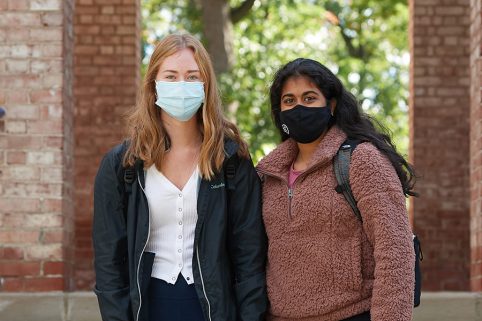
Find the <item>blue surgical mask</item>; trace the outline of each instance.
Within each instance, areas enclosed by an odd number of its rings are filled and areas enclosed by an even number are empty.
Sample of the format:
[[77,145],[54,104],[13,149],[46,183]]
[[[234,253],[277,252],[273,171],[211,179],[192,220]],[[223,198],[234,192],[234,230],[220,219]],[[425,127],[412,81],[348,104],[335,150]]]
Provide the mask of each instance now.
[[156,81],[156,87],[157,97],[156,104],[171,116],[181,121],[187,121],[192,118],[195,113],[197,112],[204,101],[205,96],[203,82],[187,82],[183,81],[179,82],[174,82]]

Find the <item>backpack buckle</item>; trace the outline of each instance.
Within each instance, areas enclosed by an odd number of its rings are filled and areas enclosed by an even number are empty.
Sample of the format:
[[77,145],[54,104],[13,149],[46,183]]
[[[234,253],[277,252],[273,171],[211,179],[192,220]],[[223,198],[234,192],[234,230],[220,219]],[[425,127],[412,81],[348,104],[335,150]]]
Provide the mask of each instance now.
[[132,167],[130,167],[126,169],[124,173],[124,179],[125,183],[130,184],[132,184],[133,183],[135,179],[135,175],[136,173],[134,168]]
[[236,170],[234,165],[230,164],[229,163],[226,167],[225,172],[226,170],[226,176],[229,178],[234,178]]

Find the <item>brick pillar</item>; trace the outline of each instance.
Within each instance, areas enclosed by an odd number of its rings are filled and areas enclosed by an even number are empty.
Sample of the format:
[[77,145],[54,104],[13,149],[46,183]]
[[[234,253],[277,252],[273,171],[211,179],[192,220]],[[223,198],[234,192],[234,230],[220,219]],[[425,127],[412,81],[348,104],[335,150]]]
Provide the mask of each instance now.
[[410,48],[412,56],[410,70],[410,125],[411,129],[410,150],[411,161],[420,175],[417,187],[422,196],[412,201],[410,207],[416,233],[421,237],[425,259],[423,263],[424,281],[423,288],[427,291],[450,290],[470,290],[470,184],[469,167],[470,63],[470,37],[469,32],[470,18],[470,0],[447,1],[443,0],[410,0]]
[[0,0],[0,105],[6,108],[6,117],[0,121],[0,291],[36,291],[63,290],[68,287],[69,245],[72,235],[72,205],[73,167],[71,158],[73,138],[72,131],[73,107],[71,86],[72,74],[72,55],[73,39],[72,28],[73,0],[34,0],[30,1]]
[[75,29],[75,85],[74,92],[76,100],[75,129],[75,196],[76,200],[75,219],[75,289],[90,289],[93,283],[91,234],[93,187],[94,177],[103,154],[114,145],[120,142],[124,133],[124,113],[135,104],[137,87],[140,77],[140,0],[76,0]]
[[477,0],[471,0],[471,14],[470,18],[471,24],[471,57],[470,61],[471,79],[471,155],[471,225],[471,287],[472,291],[482,291],[482,152],[482,112],[481,89],[482,65],[481,48],[482,44],[481,33],[481,3]]

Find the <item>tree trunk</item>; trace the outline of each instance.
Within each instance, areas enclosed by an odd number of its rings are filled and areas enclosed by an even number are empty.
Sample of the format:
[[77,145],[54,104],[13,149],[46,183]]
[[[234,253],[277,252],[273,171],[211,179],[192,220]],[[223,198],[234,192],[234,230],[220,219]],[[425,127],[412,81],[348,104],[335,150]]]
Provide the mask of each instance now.
[[233,45],[233,27],[230,15],[230,7],[227,0],[201,0],[204,37],[205,35],[207,42],[207,49],[211,56],[216,74],[219,74],[228,71],[234,62]]

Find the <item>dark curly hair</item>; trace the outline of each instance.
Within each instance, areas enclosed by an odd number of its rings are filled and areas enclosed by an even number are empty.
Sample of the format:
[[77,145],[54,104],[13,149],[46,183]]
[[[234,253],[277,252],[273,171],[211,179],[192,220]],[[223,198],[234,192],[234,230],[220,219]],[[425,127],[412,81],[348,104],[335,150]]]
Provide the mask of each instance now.
[[282,130],[280,120],[282,87],[287,79],[293,76],[306,76],[316,85],[328,101],[335,100],[336,104],[334,115],[334,123],[347,134],[349,139],[371,143],[389,159],[395,169],[403,187],[403,191],[406,196],[417,196],[418,194],[413,191],[416,179],[415,173],[413,167],[397,151],[385,127],[375,119],[362,111],[355,97],[348,91],[344,87],[340,80],[326,67],[315,60],[299,58],[286,64],[277,71],[274,77],[270,90],[271,111],[273,120],[280,133],[282,141],[286,140],[289,136]]

